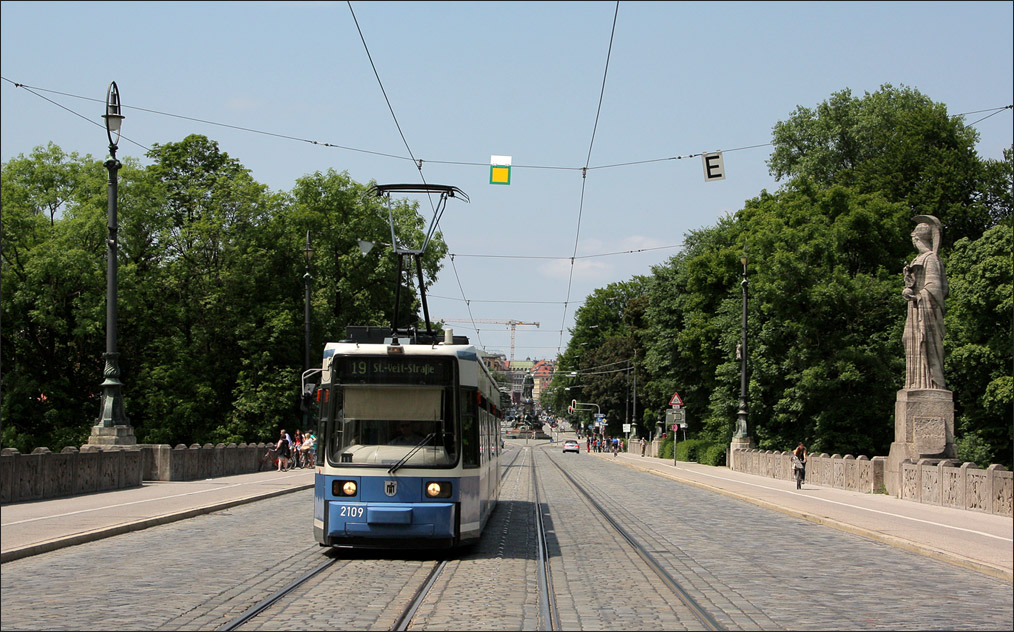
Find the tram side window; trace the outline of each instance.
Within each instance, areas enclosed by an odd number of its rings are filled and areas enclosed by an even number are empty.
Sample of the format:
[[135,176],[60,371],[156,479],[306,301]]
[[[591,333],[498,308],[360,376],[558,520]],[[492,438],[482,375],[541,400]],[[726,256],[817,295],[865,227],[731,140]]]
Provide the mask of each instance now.
[[326,438],[328,434],[327,424],[330,411],[330,387],[319,387],[316,392],[315,405],[317,421],[316,435],[318,444],[318,448],[316,451],[316,461],[315,465],[323,465],[326,451],[322,446],[326,446]]
[[325,452],[336,454],[342,442],[342,437],[341,433],[344,426],[344,407],[342,401],[342,391],[340,387],[334,386],[325,390],[322,394],[320,427],[324,430],[318,433],[318,445],[317,454],[318,464],[323,465]]
[[460,392],[460,402],[462,437],[462,466],[468,468],[479,467],[479,426],[477,416],[478,408],[476,398],[477,390],[462,388]]

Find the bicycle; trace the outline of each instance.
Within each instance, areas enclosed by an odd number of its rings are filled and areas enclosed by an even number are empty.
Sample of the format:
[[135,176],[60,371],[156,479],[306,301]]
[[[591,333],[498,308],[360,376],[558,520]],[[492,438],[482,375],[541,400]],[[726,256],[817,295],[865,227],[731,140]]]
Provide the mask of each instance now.
[[274,448],[268,448],[261,460],[258,471],[263,471],[266,469],[277,469],[278,465],[278,458]]
[[805,477],[805,463],[793,454],[792,459],[793,474],[796,482],[796,488],[801,490],[801,484]]

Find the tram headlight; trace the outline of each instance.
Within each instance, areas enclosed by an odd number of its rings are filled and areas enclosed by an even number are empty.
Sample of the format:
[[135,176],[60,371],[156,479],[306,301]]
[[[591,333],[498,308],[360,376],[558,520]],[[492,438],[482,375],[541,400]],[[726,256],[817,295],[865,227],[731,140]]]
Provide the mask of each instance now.
[[332,483],[332,494],[335,496],[351,497],[357,495],[358,487],[356,481],[350,480],[334,480]]
[[448,498],[451,496],[452,486],[449,481],[430,481],[425,484],[425,493],[428,498]]

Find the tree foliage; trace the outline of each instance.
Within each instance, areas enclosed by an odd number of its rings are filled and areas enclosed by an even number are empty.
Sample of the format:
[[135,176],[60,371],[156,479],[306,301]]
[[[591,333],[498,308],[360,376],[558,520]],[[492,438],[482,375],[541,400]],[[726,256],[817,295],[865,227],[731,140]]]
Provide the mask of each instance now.
[[[145,170],[129,161],[119,172],[118,347],[126,413],[141,443],[243,442],[272,439],[280,426],[300,425],[299,388],[304,359],[304,287],[309,280],[312,288],[311,365],[318,364],[324,341],[341,339],[348,324],[390,325],[392,315],[396,261],[389,247],[361,256],[356,239],[381,240],[391,232],[378,201],[365,196],[367,187],[333,171],[301,177],[291,192],[273,193],[252,179],[247,169],[204,136],[192,135],[179,142],[153,146]],[[98,417],[105,329],[106,168],[90,157],[68,156],[52,145],[3,164],[2,322],[3,444],[26,452],[37,446],[82,445]],[[400,240],[421,245],[425,223],[414,202],[398,200],[391,205]],[[434,279],[446,247],[438,236],[431,243],[423,264],[428,284]],[[417,288],[406,288],[402,322],[413,322],[418,305]],[[304,255],[306,232],[310,231],[315,254],[308,265]]]
[[606,317],[596,315],[598,290],[579,313],[573,338],[560,363],[576,367],[610,361],[626,336],[634,335],[641,344],[645,376],[638,384],[643,426],[650,431],[674,391],[680,392],[694,437],[727,443],[733,433],[739,404],[741,367],[738,355],[742,325],[742,255],[747,255],[748,309],[747,327],[748,431],[762,449],[785,450],[802,440],[813,451],[886,456],[894,431],[894,400],[904,378],[902,268],[915,254],[909,240],[914,214],[935,214],[944,223],[943,253],[952,287],[947,319],[948,381],[954,392],[961,456],[985,465],[989,460],[1010,466],[1012,392],[1011,285],[1011,151],[1002,161],[980,160],[974,150],[977,132],[914,89],[885,87],[857,99],[846,89],[815,108],[801,107],[774,128],[770,172],[784,182],[776,193],[761,192],[734,215],[685,235],[683,251],[651,271],[641,327],[604,337],[609,327],[590,328]]

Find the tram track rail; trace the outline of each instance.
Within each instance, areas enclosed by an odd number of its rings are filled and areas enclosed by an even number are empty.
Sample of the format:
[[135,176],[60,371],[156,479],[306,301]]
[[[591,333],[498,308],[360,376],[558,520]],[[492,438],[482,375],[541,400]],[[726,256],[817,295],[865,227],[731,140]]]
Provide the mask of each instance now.
[[[332,557],[306,572],[251,607],[225,625],[216,629],[221,632],[231,632],[240,628],[277,604],[318,575],[343,560],[336,557]],[[433,567],[396,620],[390,630],[401,631],[408,630],[416,613],[425,600],[437,580],[448,566],[448,560],[444,559],[434,563]],[[512,471],[512,467],[520,460],[522,467],[527,459],[527,451],[517,450],[509,463],[501,467],[500,476],[502,485]],[[544,533],[541,527],[540,518],[540,559],[545,559]],[[545,585],[546,571],[540,566],[540,588]],[[330,550],[327,554],[334,555]]]
[[402,613],[395,622],[391,630],[398,631],[404,631],[408,629],[416,612],[425,600],[430,591],[437,579],[447,566],[447,560],[442,560],[437,562]]
[[[436,581],[448,566],[448,560],[441,560],[435,564],[433,568],[425,579],[391,629],[395,631],[403,631],[408,630],[418,609],[424,602]],[[527,458],[527,451],[517,450],[509,464],[501,468],[500,477],[502,487],[513,465],[523,456],[522,465]]]
[[229,632],[237,629],[257,616],[320,573],[336,564],[340,560],[334,557],[322,563],[275,592],[217,630],[224,632]]
[[548,458],[549,462],[553,464],[574,489],[580,493],[586,500],[617,533],[629,544],[632,551],[636,553],[659,579],[680,601],[707,630],[725,630],[712,615],[694,599],[637,538],[632,535],[624,526],[617,521],[609,511],[586,490],[584,485],[552,458]]
[[552,588],[551,571],[543,507],[540,498],[538,481],[534,457],[531,464],[532,481],[534,497],[537,535],[536,539],[537,553],[537,581],[539,597],[539,630],[555,630],[560,629],[560,617]]

